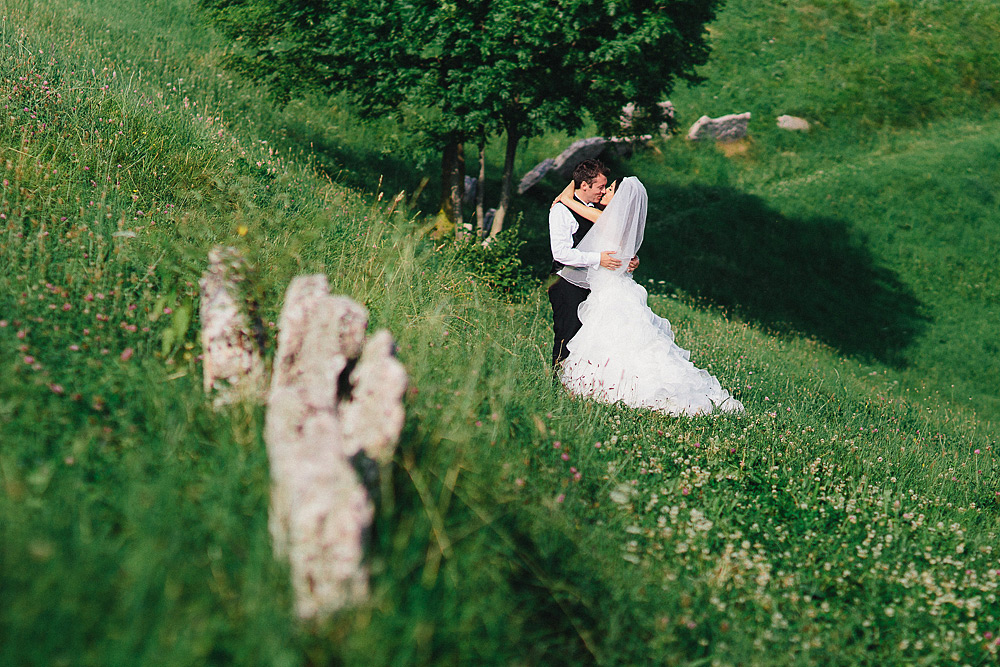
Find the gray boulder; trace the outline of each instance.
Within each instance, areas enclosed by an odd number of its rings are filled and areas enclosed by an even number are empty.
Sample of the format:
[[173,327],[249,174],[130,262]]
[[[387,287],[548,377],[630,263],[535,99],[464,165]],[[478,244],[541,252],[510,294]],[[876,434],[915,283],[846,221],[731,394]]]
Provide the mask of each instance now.
[[518,194],[523,194],[539,182],[555,165],[555,159],[551,158],[547,158],[537,165],[523,176],[520,181],[518,187]]
[[687,135],[688,140],[697,141],[707,139],[719,141],[731,141],[745,138],[748,133],[748,126],[751,116],[750,112],[739,114],[731,114],[713,119],[707,116],[701,116],[691,127]]
[[553,168],[562,180],[569,180],[575,167],[582,161],[595,158],[603,152],[609,140],[598,136],[579,140],[572,144],[555,158]]

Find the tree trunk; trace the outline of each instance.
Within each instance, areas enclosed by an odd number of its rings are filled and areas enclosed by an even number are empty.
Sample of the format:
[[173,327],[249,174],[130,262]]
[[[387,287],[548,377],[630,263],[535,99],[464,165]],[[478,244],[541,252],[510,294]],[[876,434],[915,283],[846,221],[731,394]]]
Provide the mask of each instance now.
[[434,234],[435,238],[443,238],[455,231],[456,225],[460,226],[461,218],[461,194],[464,183],[462,179],[464,159],[462,155],[462,143],[450,137],[444,144],[442,152],[442,168],[441,175],[442,185],[440,206],[436,221]]
[[485,140],[483,140],[479,147],[479,169],[476,192],[476,235],[481,238],[484,233],[485,215],[484,203],[485,195]]
[[490,239],[502,231],[505,217],[510,205],[514,162],[518,142],[520,137],[515,128],[507,127],[507,140],[502,181],[500,202],[494,217],[490,233]]

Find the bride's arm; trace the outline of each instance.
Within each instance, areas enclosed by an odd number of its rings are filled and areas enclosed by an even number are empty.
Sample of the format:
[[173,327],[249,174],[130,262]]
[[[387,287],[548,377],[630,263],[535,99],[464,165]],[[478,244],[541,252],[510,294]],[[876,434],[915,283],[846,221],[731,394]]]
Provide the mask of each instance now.
[[578,214],[592,222],[596,222],[602,213],[599,209],[587,206],[573,198],[573,182],[570,182],[564,190],[560,194],[554,203],[562,203]]
[[564,196],[571,199],[574,191],[574,182],[570,181],[567,185],[553,201],[552,204],[553,207],[559,203]]

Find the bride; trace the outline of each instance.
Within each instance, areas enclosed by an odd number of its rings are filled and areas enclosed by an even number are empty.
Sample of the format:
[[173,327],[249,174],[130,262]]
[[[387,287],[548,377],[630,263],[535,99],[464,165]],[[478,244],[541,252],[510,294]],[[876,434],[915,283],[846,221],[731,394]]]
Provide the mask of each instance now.
[[[714,411],[737,412],[744,410],[742,403],[730,395],[710,373],[689,362],[690,353],[676,345],[669,321],[653,313],[648,307],[646,290],[635,282],[624,261],[618,269],[565,267],[582,286],[589,286],[591,293],[579,308],[580,329],[567,344],[569,354],[563,363],[559,374],[561,382],[572,393],[611,403],[620,401],[631,407],[652,409],[672,415],[703,415]],[[603,213],[574,202],[571,197],[562,196],[559,200],[583,215],[600,219],[578,244],[579,250],[594,252],[617,247],[617,258],[634,258],[643,238],[647,208],[647,193],[638,178],[629,177],[620,182]]]

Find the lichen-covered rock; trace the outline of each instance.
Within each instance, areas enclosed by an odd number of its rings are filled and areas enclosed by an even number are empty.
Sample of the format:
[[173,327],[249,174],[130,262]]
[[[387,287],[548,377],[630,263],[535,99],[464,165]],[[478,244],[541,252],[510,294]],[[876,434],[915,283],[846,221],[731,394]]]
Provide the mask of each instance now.
[[313,619],[364,600],[368,594],[368,574],[363,562],[366,534],[373,518],[373,504],[350,459],[362,451],[376,461],[388,462],[404,422],[402,398],[406,383],[406,371],[393,356],[393,342],[388,332],[380,331],[366,345],[367,310],[348,298],[329,295],[325,275],[296,277],[289,287],[280,320],[280,332],[266,414],[265,435],[272,479],[270,527],[275,554],[289,560],[298,616]]
[[239,292],[239,284],[245,280],[247,268],[240,254],[234,248],[216,246],[209,252],[209,267],[199,281],[200,297],[201,340],[203,351],[203,383],[206,394],[215,392],[214,404],[218,406],[241,400],[261,401],[265,387],[265,374],[260,352],[244,307],[244,301]]
[[713,139],[719,141],[731,141],[745,138],[748,133],[748,125],[751,118],[751,112],[739,114],[732,114],[712,119],[707,116],[703,116],[696,121],[689,130],[687,136],[688,140],[696,140]]

